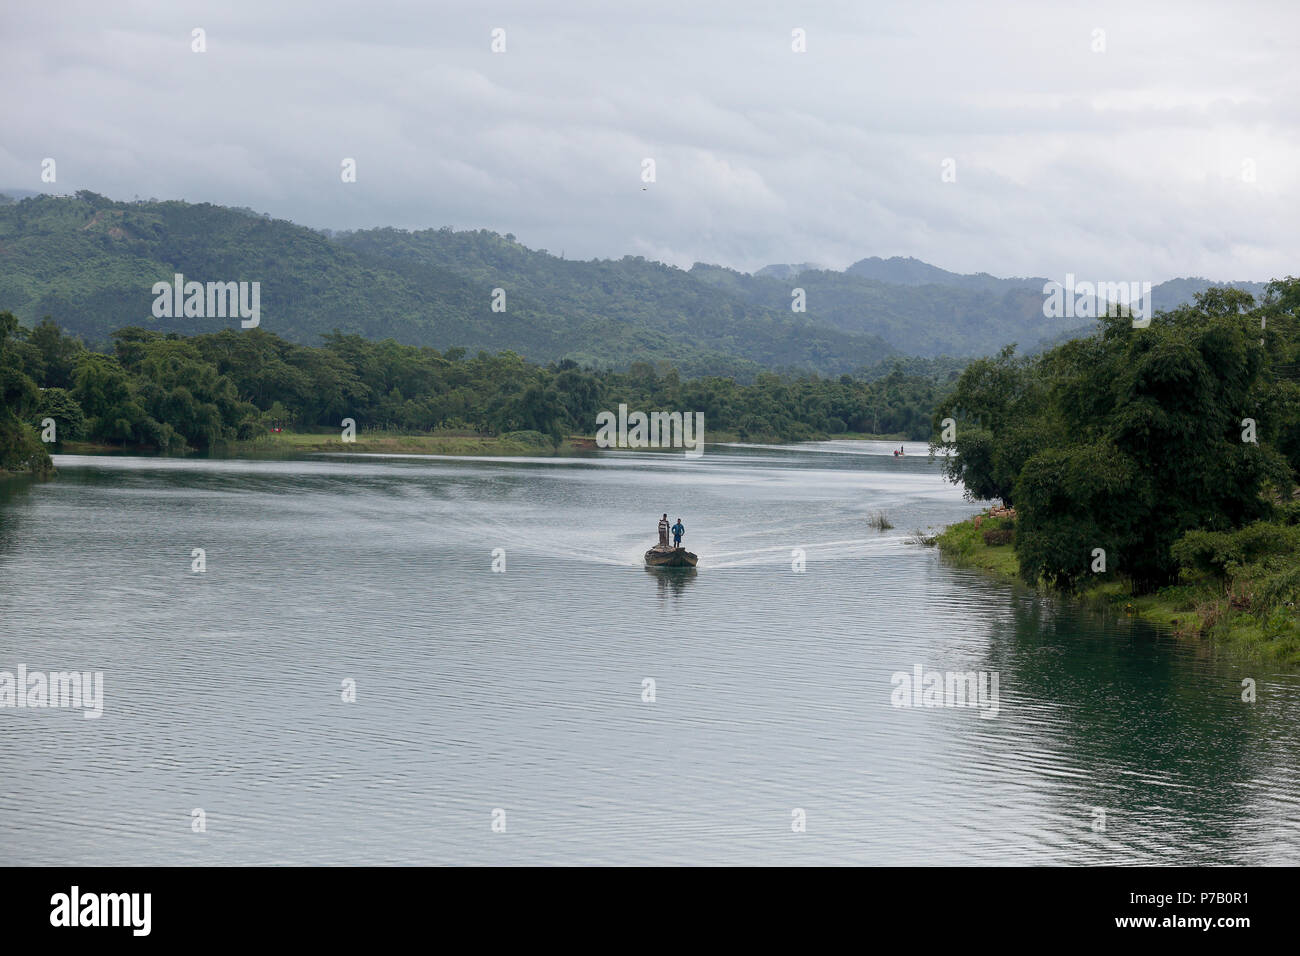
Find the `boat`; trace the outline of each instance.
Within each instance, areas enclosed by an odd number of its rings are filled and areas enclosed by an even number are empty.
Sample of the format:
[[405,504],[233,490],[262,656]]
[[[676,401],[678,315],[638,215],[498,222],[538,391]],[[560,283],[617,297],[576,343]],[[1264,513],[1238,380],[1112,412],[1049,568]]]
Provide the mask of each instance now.
[[682,547],[673,547],[665,545],[657,545],[646,552],[645,557],[646,566],[660,568],[694,568],[698,561],[698,556]]

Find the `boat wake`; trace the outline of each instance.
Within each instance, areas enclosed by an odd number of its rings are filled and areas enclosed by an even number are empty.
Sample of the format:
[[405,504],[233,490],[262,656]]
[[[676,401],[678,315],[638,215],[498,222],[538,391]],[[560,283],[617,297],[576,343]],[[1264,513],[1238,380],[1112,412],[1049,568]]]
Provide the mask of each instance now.
[[[711,535],[699,535],[692,545],[702,549],[698,567],[719,570],[764,566],[788,566],[794,557],[793,551],[800,548],[809,562],[848,558],[894,550],[906,544],[910,536],[902,534],[881,535],[825,540],[809,540],[782,534],[784,544],[767,544],[775,538],[770,530],[758,529],[750,531],[732,532],[721,538]],[[480,514],[469,517],[466,523],[489,550],[496,547],[563,558],[578,563],[623,567],[642,567],[646,548],[654,543],[651,535],[625,533],[608,535],[608,546],[592,545],[577,547],[565,541],[562,535],[550,533],[533,525],[516,524],[504,518]],[[824,522],[810,522],[801,529],[806,532],[827,531],[826,525],[842,524],[842,519],[829,519]]]
[[534,527],[516,525],[499,518],[476,516],[467,523],[488,546],[558,556],[578,562],[616,566],[638,567],[644,564],[645,539],[651,536],[639,535],[634,542],[631,535],[625,535],[607,551],[594,548],[576,548],[566,543],[557,535],[538,530]]
[[707,565],[711,569],[724,569],[766,565],[788,565],[794,558],[793,552],[798,548],[809,561],[846,558],[894,550],[909,539],[904,535],[897,535],[815,542],[794,540],[784,545],[735,551],[713,553]]

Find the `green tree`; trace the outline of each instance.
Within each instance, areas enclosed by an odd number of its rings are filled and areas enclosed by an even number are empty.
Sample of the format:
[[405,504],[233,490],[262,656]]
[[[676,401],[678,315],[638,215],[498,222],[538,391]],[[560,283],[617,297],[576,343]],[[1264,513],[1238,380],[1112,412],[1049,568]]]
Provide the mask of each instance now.
[[53,474],[53,464],[48,452],[32,427],[25,420],[36,407],[40,399],[39,386],[23,369],[19,346],[17,319],[11,312],[2,312],[0,316],[0,471],[29,472],[43,477]]
[[90,437],[112,443],[136,443],[145,441],[149,435],[159,431],[148,424],[148,417],[138,400],[130,377],[117,359],[101,354],[88,352],[81,357],[75,370],[73,396],[84,412],[87,422],[87,431]]
[[64,334],[62,330],[48,315],[29,332],[28,342],[41,354],[44,375],[38,380],[38,384],[46,388],[71,389],[73,385],[76,363],[85,349],[80,340]]
[[31,423],[39,428],[42,420],[49,418],[55,421],[57,438],[59,442],[67,440],[76,441],[86,438],[87,424],[84,413],[69,390],[57,387],[50,387],[42,390],[34,412],[31,418]]
[[[943,472],[950,481],[962,484],[972,500],[1000,499],[1009,506],[1013,504],[1016,481],[1026,460],[1047,441],[1053,438],[1043,420],[1044,387],[1035,365],[1014,355],[1015,346],[1007,346],[994,358],[973,361],[959,378],[953,391],[938,405],[931,424],[933,449],[949,451],[942,464]],[[954,439],[950,444],[943,441],[944,420],[953,419]]]

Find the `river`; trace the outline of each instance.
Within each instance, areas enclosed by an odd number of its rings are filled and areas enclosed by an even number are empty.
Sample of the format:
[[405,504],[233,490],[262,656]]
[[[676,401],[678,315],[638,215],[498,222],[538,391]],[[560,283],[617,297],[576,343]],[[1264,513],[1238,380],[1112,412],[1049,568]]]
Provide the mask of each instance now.
[[[700,460],[664,453],[603,452],[580,458],[496,459],[321,455],[291,461],[58,456],[56,481],[0,483],[0,670],[103,672],[103,716],[92,720],[74,708],[0,708],[0,856],[14,864],[537,863],[728,864],[1300,864],[1300,676],[1231,659],[1202,646],[951,566],[909,536],[974,513],[916,444],[899,460],[881,443],[830,442],[786,447],[711,446]],[[920,670],[997,675],[996,707],[898,706],[897,683]],[[642,567],[662,512],[683,520],[700,568],[684,577]],[[1256,680],[1257,701],[1242,702],[1242,679]],[[896,526],[882,533],[868,523],[879,510]]]

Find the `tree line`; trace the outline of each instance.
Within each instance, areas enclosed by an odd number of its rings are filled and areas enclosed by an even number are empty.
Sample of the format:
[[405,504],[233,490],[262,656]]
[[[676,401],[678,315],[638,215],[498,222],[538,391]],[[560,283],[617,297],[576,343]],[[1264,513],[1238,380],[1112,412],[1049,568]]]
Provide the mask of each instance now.
[[1290,614],[1300,590],[1300,567],[1295,558],[1300,511],[1294,498],[1300,461],[1300,279],[1272,281],[1260,302],[1241,290],[1218,288],[1198,294],[1195,303],[1155,315],[1148,328],[1136,327],[1127,315],[1107,315],[1094,336],[1078,338],[1032,358],[1018,357],[1013,347],[970,364],[935,409],[933,445],[950,480],[962,484],[972,500],[999,499],[1016,510],[1014,545],[1022,576],[1029,582],[1075,590],[1099,574],[1123,577],[1137,594],[1190,582],[1216,582],[1262,616]]
[[639,362],[620,372],[581,366],[569,359],[541,366],[510,352],[468,354],[460,347],[443,351],[333,332],[318,346],[302,346],[260,329],[185,336],[128,326],[114,333],[108,351],[91,350],[48,319],[27,330],[6,312],[0,318],[0,360],[7,418],[0,423],[0,468],[42,470],[41,422],[53,420],[58,441],[83,441],[180,453],[255,438],[275,427],[291,429],[337,428],[345,416],[364,428],[407,432],[454,431],[490,436],[522,431],[539,432],[557,443],[566,435],[592,435],[597,413],[625,403],[637,411],[703,411],[708,431],[753,441],[794,441],[850,433],[900,434],[919,441],[929,437],[930,411],[956,372],[951,363],[901,362],[874,378],[762,375],[746,385],[727,377],[684,378],[672,367]]

